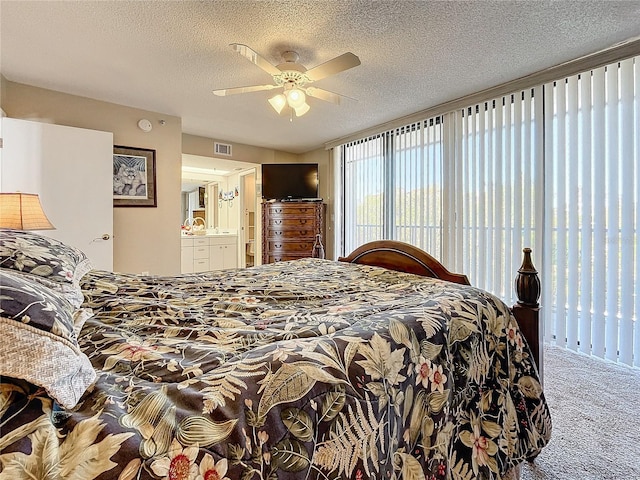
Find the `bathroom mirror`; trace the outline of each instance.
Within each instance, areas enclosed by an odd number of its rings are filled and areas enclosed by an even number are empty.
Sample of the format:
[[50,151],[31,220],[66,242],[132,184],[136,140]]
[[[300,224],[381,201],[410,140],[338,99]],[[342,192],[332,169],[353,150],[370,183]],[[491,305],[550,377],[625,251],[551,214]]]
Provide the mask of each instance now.
[[203,218],[207,229],[214,229],[220,226],[220,214],[218,204],[219,182],[199,183],[182,181],[182,217],[184,222],[188,219]]

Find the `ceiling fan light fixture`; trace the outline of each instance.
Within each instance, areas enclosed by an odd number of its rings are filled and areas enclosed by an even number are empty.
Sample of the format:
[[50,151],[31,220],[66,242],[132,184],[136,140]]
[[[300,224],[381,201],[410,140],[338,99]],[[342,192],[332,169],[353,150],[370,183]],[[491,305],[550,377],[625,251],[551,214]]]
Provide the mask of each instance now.
[[284,94],[278,94],[268,100],[271,105],[278,114],[280,114],[287,103],[287,100]]
[[305,93],[301,90],[297,88],[292,88],[286,91],[287,100],[290,107],[294,109],[294,110],[301,107],[306,104],[306,97]]
[[297,117],[300,117],[305,114],[310,110],[310,106],[305,102],[299,107],[294,108],[294,110],[296,114]]

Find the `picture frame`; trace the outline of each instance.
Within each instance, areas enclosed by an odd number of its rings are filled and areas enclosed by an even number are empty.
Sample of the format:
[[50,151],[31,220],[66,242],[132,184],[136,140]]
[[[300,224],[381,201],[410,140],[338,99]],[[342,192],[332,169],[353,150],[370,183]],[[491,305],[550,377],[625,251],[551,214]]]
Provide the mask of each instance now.
[[113,154],[113,207],[157,207],[156,176],[156,165],[155,150],[142,148],[114,145]]

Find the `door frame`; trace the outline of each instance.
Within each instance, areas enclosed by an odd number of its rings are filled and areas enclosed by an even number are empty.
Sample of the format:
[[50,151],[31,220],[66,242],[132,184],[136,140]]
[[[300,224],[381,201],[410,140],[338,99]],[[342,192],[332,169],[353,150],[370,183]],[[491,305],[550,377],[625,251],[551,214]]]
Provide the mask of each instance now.
[[258,209],[259,205],[257,193],[257,167],[243,171],[239,173],[239,194],[240,202],[239,209],[241,217],[239,232],[239,267],[246,268],[246,254],[249,242],[248,233],[245,228],[246,223],[245,218],[247,211],[245,203],[245,189],[248,187],[246,183],[251,176],[253,179],[253,189],[254,193],[253,197],[254,226],[253,253],[254,262],[253,265],[257,265],[261,263],[259,258],[256,252],[261,238],[260,231],[257,227],[258,213]]

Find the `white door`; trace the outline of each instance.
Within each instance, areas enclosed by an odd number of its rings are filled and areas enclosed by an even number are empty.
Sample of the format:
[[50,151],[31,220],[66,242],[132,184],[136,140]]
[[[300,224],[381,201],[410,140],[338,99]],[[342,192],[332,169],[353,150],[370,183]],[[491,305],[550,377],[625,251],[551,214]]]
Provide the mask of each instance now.
[[0,191],[5,192],[39,193],[44,211],[56,229],[39,232],[81,249],[91,260],[96,269],[113,270],[113,182],[112,178],[113,150],[113,133],[8,118],[4,117],[2,121],[3,146],[0,162]]

